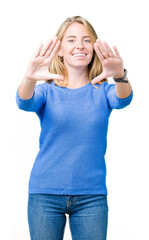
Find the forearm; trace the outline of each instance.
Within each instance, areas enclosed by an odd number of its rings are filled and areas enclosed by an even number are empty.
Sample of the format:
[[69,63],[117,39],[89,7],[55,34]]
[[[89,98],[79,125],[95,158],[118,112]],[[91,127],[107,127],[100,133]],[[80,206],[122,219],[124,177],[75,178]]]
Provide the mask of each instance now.
[[115,83],[115,90],[117,97],[121,98],[125,98],[129,96],[131,94],[131,90],[132,88],[129,82],[128,78],[125,78],[125,80],[128,80],[128,83],[116,82]]
[[34,81],[30,79],[29,79],[25,76],[21,84],[20,85],[19,89],[18,90],[19,96],[23,99],[29,99],[33,97],[35,85],[36,85],[36,81]]

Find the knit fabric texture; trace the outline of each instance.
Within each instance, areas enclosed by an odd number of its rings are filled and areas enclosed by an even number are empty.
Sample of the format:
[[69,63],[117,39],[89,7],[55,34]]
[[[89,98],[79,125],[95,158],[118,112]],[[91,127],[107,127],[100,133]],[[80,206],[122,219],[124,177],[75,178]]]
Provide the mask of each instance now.
[[28,193],[37,194],[35,193],[46,194],[80,195],[87,194],[108,194],[106,183],[106,167],[105,156],[107,145],[107,137],[109,118],[113,109],[122,109],[131,103],[133,96],[133,89],[128,97],[122,99],[116,96],[115,88],[115,84],[110,84],[105,82],[100,85],[96,84],[99,88],[95,88],[91,83],[79,88],[73,89],[58,86],[52,80],[51,84],[47,83],[37,84],[34,89],[33,97],[29,99],[22,99],[18,93],[18,88],[16,94],[16,101],[18,108],[25,111],[34,112],[39,118],[41,129],[39,141],[39,149],[32,168],[29,181]]

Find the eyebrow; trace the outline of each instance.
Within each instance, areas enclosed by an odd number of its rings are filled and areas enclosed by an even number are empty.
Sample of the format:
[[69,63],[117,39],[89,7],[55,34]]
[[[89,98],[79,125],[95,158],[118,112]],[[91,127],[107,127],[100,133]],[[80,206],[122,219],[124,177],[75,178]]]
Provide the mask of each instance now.
[[[71,38],[69,37],[76,38],[76,36],[72,35],[70,36],[65,37],[67,38]],[[83,38],[88,38],[86,37],[91,38],[90,36],[89,36],[83,36]]]

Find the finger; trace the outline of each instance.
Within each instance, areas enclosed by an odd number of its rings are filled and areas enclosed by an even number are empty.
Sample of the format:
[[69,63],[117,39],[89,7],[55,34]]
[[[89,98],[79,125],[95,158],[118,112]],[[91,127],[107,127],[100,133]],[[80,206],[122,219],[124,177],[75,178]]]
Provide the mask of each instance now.
[[36,52],[34,53],[33,58],[35,58],[39,56],[42,48],[43,47],[43,43],[40,43],[40,44]]
[[103,44],[107,52],[110,57],[114,57],[114,53],[113,52],[105,40],[103,43]]
[[95,84],[99,82],[105,78],[104,74],[102,72],[100,75],[94,78],[91,82],[93,84]]
[[64,80],[64,77],[60,75],[56,74],[49,74],[49,81],[51,79],[60,80]]
[[101,63],[102,63],[105,58],[103,56],[96,42],[94,45],[94,48]]
[[118,50],[116,46],[113,46],[114,51],[116,56],[119,57],[120,57],[119,51]]
[[97,39],[96,42],[98,46],[99,47],[102,54],[104,58],[108,58],[109,57],[107,52],[103,45],[99,39]]
[[58,51],[59,51],[60,45],[61,44],[60,40],[58,40],[55,47],[54,48],[52,52],[48,58],[47,60],[47,64],[50,64]]
[[51,45],[53,41],[53,39],[50,39],[42,50],[40,54],[42,56],[44,56]]
[[52,44],[48,49],[45,55],[46,58],[49,57],[49,56],[55,47],[58,41],[58,39],[56,36],[53,40]]

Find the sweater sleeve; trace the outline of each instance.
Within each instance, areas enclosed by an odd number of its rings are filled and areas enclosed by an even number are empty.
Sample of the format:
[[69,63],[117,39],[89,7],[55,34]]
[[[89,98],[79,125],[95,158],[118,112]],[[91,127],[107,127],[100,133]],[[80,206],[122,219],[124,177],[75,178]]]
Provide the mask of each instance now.
[[32,97],[33,98],[28,99],[24,99],[20,97],[18,91],[19,87],[17,88],[16,97],[16,102],[18,106],[19,109],[26,111],[34,112],[36,113],[40,111],[44,105],[46,101],[46,90],[42,85],[44,84],[39,84],[37,85],[36,85],[34,89],[34,93]]
[[130,95],[129,96],[125,98],[121,98],[117,97],[115,90],[115,84],[110,84],[106,82],[105,84],[104,82],[104,87],[106,95],[108,102],[109,105],[111,109],[120,109],[125,107],[131,103],[133,96],[133,90],[132,90]]

